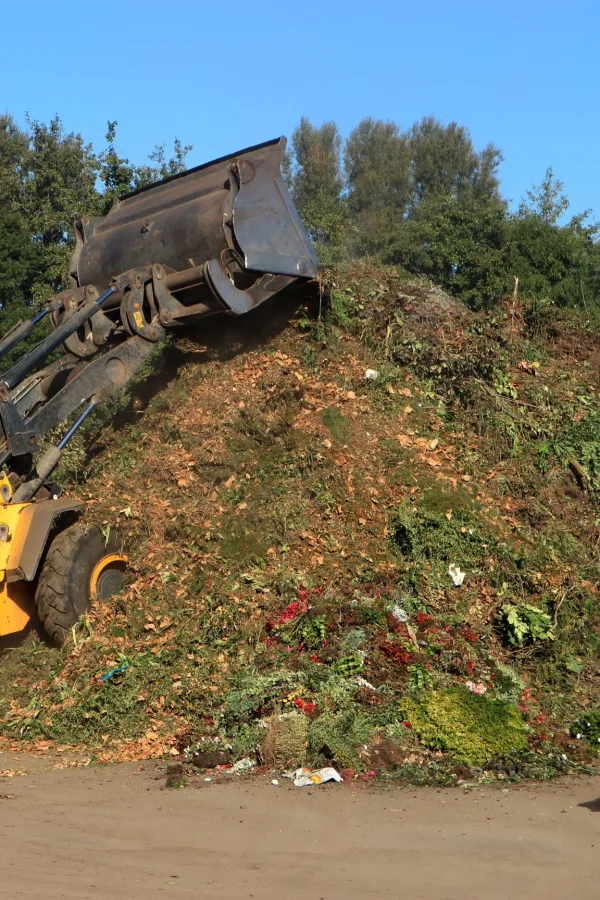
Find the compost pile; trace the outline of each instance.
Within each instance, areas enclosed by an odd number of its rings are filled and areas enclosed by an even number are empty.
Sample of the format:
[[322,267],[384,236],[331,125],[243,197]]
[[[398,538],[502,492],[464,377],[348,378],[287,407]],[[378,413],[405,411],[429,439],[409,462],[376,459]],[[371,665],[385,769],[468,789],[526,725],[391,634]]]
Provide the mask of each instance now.
[[101,760],[225,751],[231,761],[249,758],[275,767],[330,763],[348,771],[443,783],[462,778],[543,776],[571,770],[594,758],[600,737],[598,500],[600,495],[599,331],[590,322],[511,297],[493,311],[475,313],[429,284],[408,282],[399,271],[360,264],[327,275],[322,291],[288,297],[241,323],[216,322],[164,346],[144,378],[88,428],[67,458],[62,482],[88,503],[88,521],[123,532],[133,563],[127,592],[93,610],[62,651],[51,650],[34,635],[1,659],[5,673],[0,690],[0,733],[5,744],[43,749],[78,748]]

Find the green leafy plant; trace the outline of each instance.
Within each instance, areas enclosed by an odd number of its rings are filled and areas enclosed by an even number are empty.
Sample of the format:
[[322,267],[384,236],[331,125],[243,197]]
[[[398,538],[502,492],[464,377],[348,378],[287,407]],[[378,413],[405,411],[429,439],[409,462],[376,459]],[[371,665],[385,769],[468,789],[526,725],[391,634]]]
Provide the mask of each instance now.
[[432,687],[433,681],[431,674],[423,665],[418,664],[408,665],[408,687],[410,692],[418,694],[427,689]]
[[498,394],[509,397],[513,399],[517,399],[517,391],[507,371],[501,368],[495,368],[495,376],[493,384],[494,388]]
[[292,620],[281,632],[281,637],[283,641],[289,644],[296,643],[300,643],[310,650],[314,650],[320,647],[323,643],[326,637],[327,632],[326,619],[324,616],[316,616],[305,613]]
[[555,639],[554,628],[550,615],[543,610],[531,604],[504,604],[501,609],[502,620],[508,641],[514,646],[521,647],[535,642],[553,640]]
[[333,664],[332,668],[335,673],[346,677],[350,677],[354,675],[360,674],[364,667],[364,663],[362,655],[358,652],[354,654],[342,656]]

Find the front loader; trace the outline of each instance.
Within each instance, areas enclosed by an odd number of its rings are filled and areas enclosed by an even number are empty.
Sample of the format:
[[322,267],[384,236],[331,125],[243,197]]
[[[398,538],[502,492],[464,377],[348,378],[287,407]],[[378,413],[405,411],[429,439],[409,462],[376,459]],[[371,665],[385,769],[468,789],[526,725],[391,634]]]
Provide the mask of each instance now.
[[[66,445],[95,406],[131,380],[168,329],[183,327],[213,314],[244,315],[294,282],[315,278],[319,262],[279,171],[286,141],[279,138],[193,169],[137,191],[119,200],[105,217],[84,217],[76,222],[76,245],[69,267],[70,288],[52,297],[32,319],[17,323],[0,341],[0,360],[33,331],[38,322],[49,316],[53,330],[0,376],[0,637],[24,630],[35,610],[49,638],[59,646],[94,599],[105,600],[121,589],[126,560],[114,531],[106,543],[99,529],[79,523],[83,503],[61,496],[61,488],[50,480]],[[60,441],[36,456],[39,439],[76,416]],[[61,346],[64,354],[40,369],[43,363]]]

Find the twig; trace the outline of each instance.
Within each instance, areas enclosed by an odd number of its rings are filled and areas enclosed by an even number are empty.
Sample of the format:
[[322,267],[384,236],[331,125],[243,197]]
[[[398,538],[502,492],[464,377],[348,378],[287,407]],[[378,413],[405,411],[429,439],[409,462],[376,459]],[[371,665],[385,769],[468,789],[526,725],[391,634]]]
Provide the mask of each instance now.
[[589,317],[589,311],[587,305],[585,293],[584,291],[582,278],[580,276],[580,288],[582,296],[584,308],[586,312],[586,313]]
[[321,323],[322,313],[322,306],[323,286],[323,282],[320,274],[319,277],[319,303],[318,322]]
[[553,622],[553,627],[556,628],[558,621],[558,614],[561,607],[569,592],[575,589],[577,585],[573,585],[564,592],[560,599],[555,606]]

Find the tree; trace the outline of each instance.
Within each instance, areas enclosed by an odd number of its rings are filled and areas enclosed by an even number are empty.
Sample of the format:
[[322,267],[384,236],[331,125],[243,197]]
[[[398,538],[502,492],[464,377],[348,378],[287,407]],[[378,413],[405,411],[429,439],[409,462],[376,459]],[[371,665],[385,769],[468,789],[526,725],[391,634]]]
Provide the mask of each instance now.
[[511,279],[506,267],[504,253],[505,231],[505,211],[502,204],[484,200],[472,195],[458,200],[450,196],[429,196],[422,200],[406,222],[398,229],[395,240],[384,259],[400,264],[409,271],[427,277],[450,293],[461,298],[473,308],[487,308],[497,302],[509,288]]
[[106,214],[117,199],[134,190],[136,170],[127,158],[119,156],[116,146],[116,133],[117,121],[108,121],[107,126],[106,140],[107,146],[99,155],[100,169],[99,173],[101,181],[104,186],[102,204],[102,213]]
[[28,120],[29,129],[28,146],[21,171],[22,213],[26,221],[32,241],[40,247],[43,261],[41,274],[32,287],[33,299],[43,299],[64,288],[67,282],[68,262],[74,242],[73,224],[76,217],[99,208],[99,196],[96,186],[98,163],[90,144],[85,144],[80,134],[66,133],[60,119],[56,115],[48,125],[34,120]]
[[561,216],[569,207],[569,200],[563,192],[564,183],[556,178],[550,166],[546,171],[543,181],[539,186],[532,186],[526,193],[526,198],[522,199],[518,214],[523,218],[529,215],[535,215],[542,221],[550,225],[556,225]]
[[12,116],[5,114],[0,116],[0,204],[5,211],[16,212],[20,208],[23,179],[23,170],[28,147],[28,135],[17,126]]
[[388,261],[399,263],[415,274],[425,275],[475,308],[491,306],[506,290],[509,279],[504,267],[503,247],[506,206],[500,195],[497,168],[502,158],[500,153],[491,143],[481,152],[476,152],[467,129],[454,123],[444,125],[431,116],[414,124],[407,136],[407,145],[410,156],[410,184],[406,218],[398,222],[394,239],[383,258]]
[[[154,165],[136,166],[119,156],[115,146],[116,122],[108,122],[107,147],[98,157],[79,134],[66,132],[59,117],[55,117],[47,124],[27,119],[27,130],[20,129],[10,115],[2,115],[0,121],[0,330],[4,331],[19,318],[30,317],[37,303],[67,286],[68,263],[74,244],[74,220],[84,214],[106,213],[116,198],[144,184],[185,170],[185,156],[191,150],[176,139],[172,158],[167,159],[163,146],[156,147],[150,158]],[[98,191],[98,180],[104,191]]]
[[0,117],[0,326],[4,331],[20,318],[27,316],[27,305],[30,300],[32,286],[38,276],[41,265],[40,248],[32,242],[23,208],[23,190],[28,148],[28,136],[16,124],[11,116],[4,115]]
[[472,193],[480,198],[499,200],[499,183],[496,170],[502,159],[501,152],[490,143],[480,154],[476,152],[467,129],[453,122],[446,126],[432,117],[426,117],[413,125],[408,138],[411,160],[411,199],[413,208],[426,197],[437,196],[458,199],[466,193]]
[[116,145],[116,130],[118,121],[107,122],[106,147],[99,155],[100,169],[100,178],[104,186],[103,199],[103,213],[107,213],[116,200],[131,192],[182,172],[186,171],[186,157],[194,148],[190,145],[184,146],[178,138],[174,139],[172,156],[167,158],[164,144],[156,146],[148,158],[153,164],[134,165],[126,158],[119,155]]
[[153,165],[143,165],[136,167],[134,174],[134,181],[136,189],[173,176],[181,173],[187,170],[186,158],[193,149],[192,145],[183,146],[179,138],[174,138],[172,157],[167,158],[164,144],[157,145],[149,157]]
[[292,194],[300,214],[313,240],[322,263],[329,264],[338,259],[346,226],[346,217],[341,195],[343,184],[341,169],[341,139],[335,122],[326,122],[320,127],[314,127],[307,118],[303,117],[298,127],[294,132],[292,142],[292,164],[290,174]]
[[404,215],[410,191],[409,174],[410,161],[407,140],[394,123],[375,120],[369,117],[362,120],[351,133],[345,145],[345,165],[347,180],[347,203],[351,220],[351,252],[355,255],[383,252]]
[[519,277],[521,294],[548,299],[560,306],[587,306],[587,300],[596,300],[600,295],[600,283],[598,268],[598,238],[600,224],[588,223],[589,211],[575,216],[567,223],[561,226],[559,221],[569,207],[569,200],[563,192],[563,183],[555,177],[552,169],[548,168],[541,184],[529,189],[518,210],[508,221],[506,256],[508,268]]

